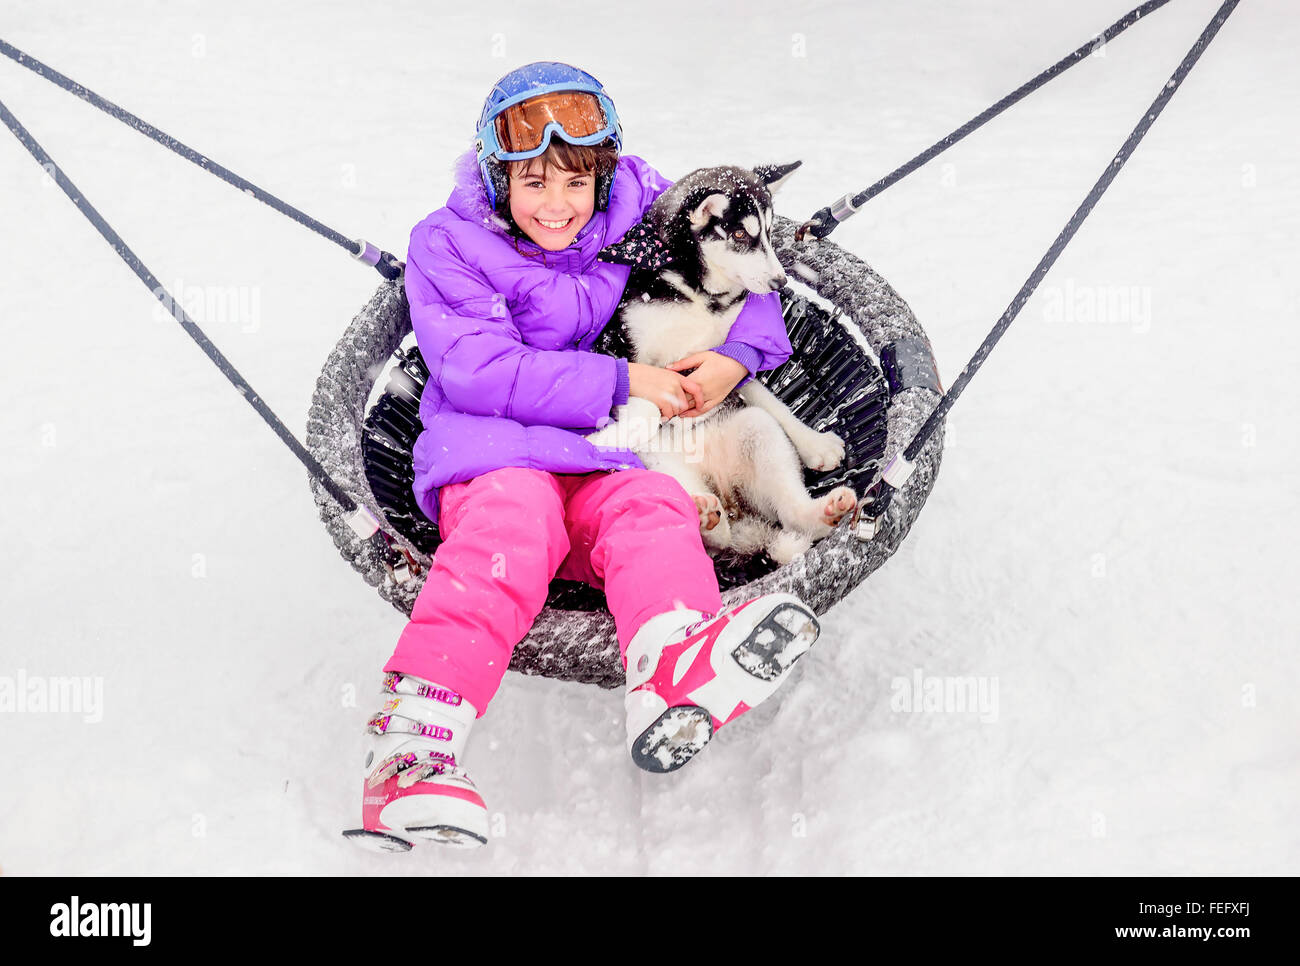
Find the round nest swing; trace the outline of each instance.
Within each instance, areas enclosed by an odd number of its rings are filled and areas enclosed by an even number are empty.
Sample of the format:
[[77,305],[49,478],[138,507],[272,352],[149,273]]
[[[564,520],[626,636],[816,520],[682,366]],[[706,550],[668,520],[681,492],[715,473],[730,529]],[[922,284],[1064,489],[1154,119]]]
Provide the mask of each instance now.
[[[802,279],[831,309],[789,287],[780,292],[793,352],[786,364],[756,376],[810,426],[838,433],[846,443],[845,461],[829,473],[804,470],[809,492],[819,496],[845,483],[862,497],[881,467],[905,446],[940,400],[941,390],[929,340],[904,300],[863,261],[829,241],[795,243],[793,221],[777,215],[772,230],[774,247],[790,277]],[[375,545],[354,533],[343,510],[314,478],[309,478],[321,517],[343,557],[391,604],[409,617],[440,538],[437,527],[417,508],[413,493],[412,449],[421,430],[418,405],[428,372],[416,346],[400,347],[413,331],[402,280],[384,282],[353,321],[325,363],[317,383],[307,423],[307,448],[357,503],[370,508],[393,539],[420,564],[420,575],[399,581]],[[932,489],[940,463],[943,431],[938,431],[916,457],[914,473],[891,498],[875,537],[864,541],[846,521],[802,555],[781,567],[763,553],[743,560],[725,554],[714,559],[725,609],[764,592],[791,591],[822,615],[886,561],[900,545]],[[511,670],[615,688],[625,681],[614,624],[601,592],[582,583],[554,580],[545,607],[511,657]],[[387,386],[373,405],[367,405],[386,369],[390,370]]]

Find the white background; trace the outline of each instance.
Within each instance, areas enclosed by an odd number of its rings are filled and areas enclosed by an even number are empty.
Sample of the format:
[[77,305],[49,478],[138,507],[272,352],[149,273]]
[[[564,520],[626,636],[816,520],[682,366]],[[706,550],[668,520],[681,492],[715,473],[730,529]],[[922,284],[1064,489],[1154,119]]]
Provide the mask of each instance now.
[[[0,712],[0,871],[11,874],[274,873],[850,873],[1297,874],[1300,738],[1296,706],[1297,356],[1297,12],[1283,0],[1245,0],[953,412],[938,486],[900,553],[827,616],[822,639],[778,697],[724,731],[690,767],[667,778],[638,772],[623,749],[620,693],[511,674],[473,735],[466,762],[494,817],[491,844],[470,855],[425,846],[406,856],[367,855],[338,836],[359,821],[361,729],[404,620],[341,560],[320,523],[301,467],[8,133],[0,132],[0,677],[102,677],[102,721],[74,713]],[[451,160],[468,145],[487,88],[507,70],[535,59],[569,60],[601,77],[623,114],[627,148],[674,178],[704,164],[805,161],[778,198],[778,211],[798,219],[883,175],[1118,18],[1137,0],[933,2],[561,4],[369,4],[365,3],[6,3],[0,36],[337,228],[404,255],[409,228],[448,197]],[[948,386],[1216,9],[1215,0],[1178,0],[878,199],[833,237],[872,263],[911,304],[932,338]],[[165,284],[187,295],[235,289],[246,309],[194,313],[211,337],[299,436],[320,364],[379,279],[339,250],[5,59],[0,95]],[[893,710],[894,680],[974,675],[998,686],[997,716]],[[1122,297],[1090,314],[1088,298]]]

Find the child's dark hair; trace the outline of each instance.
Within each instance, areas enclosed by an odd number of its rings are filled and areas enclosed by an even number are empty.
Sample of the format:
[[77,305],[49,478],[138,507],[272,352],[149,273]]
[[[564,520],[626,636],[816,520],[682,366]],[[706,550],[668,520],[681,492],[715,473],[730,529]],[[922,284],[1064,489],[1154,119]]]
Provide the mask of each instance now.
[[560,138],[553,138],[545,151],[541,156],[523,160],[507,162],[507,172],[509,177],[538,170],[545,171],[547,167],[553,166],[563,171],[590,172],[598,179],[611,174],[617,166],[618,151],[609,140],[590,146],[574,145]]

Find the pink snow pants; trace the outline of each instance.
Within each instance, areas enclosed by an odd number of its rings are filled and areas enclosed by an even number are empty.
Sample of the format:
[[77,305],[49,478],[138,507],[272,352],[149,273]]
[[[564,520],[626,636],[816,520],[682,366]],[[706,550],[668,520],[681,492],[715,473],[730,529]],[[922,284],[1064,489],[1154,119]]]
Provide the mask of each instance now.
[[459,692],[482,715],[504,677],[514,646],[524,638],[544,606],[552,577],[579,580],[604,590],[622,653],[645,619],[682,607],[716,614],[722,605],[713,562],[704,549],[695,502],[671,475],[639,469],[561,475],[527,468],[503,468],[439,489],[439,528],[443,541],[434,554],[429,573],[393,655],[383,670],[405,672]]

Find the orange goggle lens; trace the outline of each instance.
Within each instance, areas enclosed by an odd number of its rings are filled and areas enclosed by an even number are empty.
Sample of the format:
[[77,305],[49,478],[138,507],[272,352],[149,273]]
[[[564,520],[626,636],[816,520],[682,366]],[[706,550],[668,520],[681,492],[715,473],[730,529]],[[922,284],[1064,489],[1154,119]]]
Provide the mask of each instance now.
[[500,149],[507,153],[534,151],[541,147],[547,126],[553,123],[558,124],[569,138],[581,138],[593,135],[605,129],[609,124],[595,94],[577,91],[558,91],[543,94],[507,108],[496,118],[496,134]]

